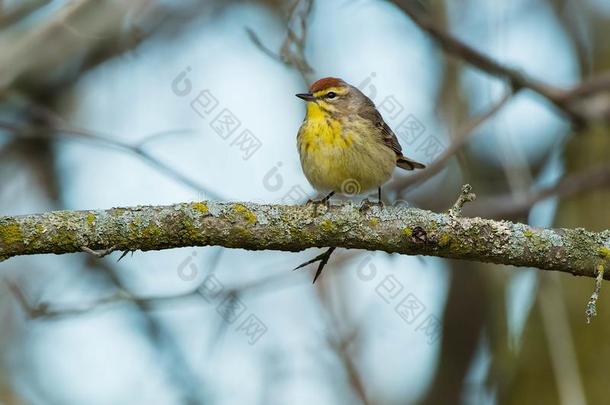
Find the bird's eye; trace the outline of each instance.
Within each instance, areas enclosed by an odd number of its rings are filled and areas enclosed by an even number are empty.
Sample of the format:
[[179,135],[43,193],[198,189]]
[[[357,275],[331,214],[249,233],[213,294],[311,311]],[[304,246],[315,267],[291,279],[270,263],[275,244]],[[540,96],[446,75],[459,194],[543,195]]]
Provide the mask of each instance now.
[[336,97],[337,96],[335,92],[330,92],[326,94],[326,96],[327,98],[332,99]]

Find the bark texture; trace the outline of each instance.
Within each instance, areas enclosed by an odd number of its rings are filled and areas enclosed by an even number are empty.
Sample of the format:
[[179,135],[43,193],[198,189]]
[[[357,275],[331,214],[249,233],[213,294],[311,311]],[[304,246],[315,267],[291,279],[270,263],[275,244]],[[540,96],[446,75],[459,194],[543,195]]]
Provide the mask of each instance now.
[[[439,213],[404,207],[372,207],[363,211],[359,205],[348,203],[327,207],[310,205],[298,206],[219,202],[194,202],[165,206],[143,206],[92,211],[59,211],[33,215],[0,217],[0,262],[13,256],[49,253],[62,254],[82,251],[86,249],[100,250],[145,251],[191,246],[208,246],[213,245],[251,250],[269,250],[298,251],[314,247],[335,247],[385,251],[389,253],[435,256],[555,270],[595,278],[598,266],[605,266],[610,257],[610,230],[591,232],[584,229],[539,229],[519,223],[457,216],[455,212]],[[604,276],[610,279],[610,271]]]

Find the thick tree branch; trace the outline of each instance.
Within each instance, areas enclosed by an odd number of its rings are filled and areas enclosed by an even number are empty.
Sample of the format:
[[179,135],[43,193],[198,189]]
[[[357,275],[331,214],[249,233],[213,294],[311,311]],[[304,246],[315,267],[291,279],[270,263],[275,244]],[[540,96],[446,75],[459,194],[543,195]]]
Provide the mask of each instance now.
[[371,208],[363,213],[359,206],[349,203],[324,209],[315,216],[311,206],[266,205],[247,203],[197,202],[163,206],[143,206],[93,211],[61,211],[13,217],[0,217],[0,261],[13,256],[47,253],[62,253],[82,252],[83,248],[102,250],[114,247],[118,250],[131,251],[140,250],[147,251],[189,246],[205,246],[214,245],[252,250],[300,251],[311,247],[339,247],[372,250],[414,255],[425,255],[490,262],[518,266],[527,266],[593,277],[597,276],[597,266],[605,264],[610,254],[610,230],[597,233],[579,229],[542,229],[530,227],[524,224],[475,218],[452,217],[448,214],[401,207]]

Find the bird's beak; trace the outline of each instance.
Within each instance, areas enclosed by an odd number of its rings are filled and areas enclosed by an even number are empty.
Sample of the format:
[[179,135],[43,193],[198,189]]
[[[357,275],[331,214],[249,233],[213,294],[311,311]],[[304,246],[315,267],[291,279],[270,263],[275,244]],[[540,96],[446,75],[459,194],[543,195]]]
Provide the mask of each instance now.
[[299,94],[296,94],[296,97],[300,98],[306,101],[312,101],[316,98],[310,93],[303,93]]

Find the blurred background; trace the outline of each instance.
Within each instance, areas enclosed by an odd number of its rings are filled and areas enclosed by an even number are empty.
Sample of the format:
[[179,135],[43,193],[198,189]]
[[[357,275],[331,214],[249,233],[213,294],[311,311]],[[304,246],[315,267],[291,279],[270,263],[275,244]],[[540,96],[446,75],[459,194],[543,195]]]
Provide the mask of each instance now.
[[[479,199],[466,207],[466,214],[524,222],[541,227],[582,227],[596,231],[610,228],[610,111],[610,3],[606,0],[421,1],[339,0],[180,1],[152,0],[1,0],[0,5],[0,215],[15,215],[61,209],[96,209],[143,204],[166,204],[207,199],[298,204],[315,195],[301,172],[295,136],[304,115],[304,103],[293,95],[305,91],[313,80],[335,75],[354,85],[374,100],[409,156],[432,166],[423,176],[397,172],[384,189],[384,202],[441,211],[451,207],[463,183],[471,183]],[[289,271],[322,252],[314,249],[299,253],[262,252],[206,247],[131,254],[118,261],[119,251],[102,259],[86,254],[16,257],[0,265],[0,404],[340,404],[607,404],[607,372],[610,361],[610,298],[603,288],[597,317],[587,325],[584,307],[593,289],[593,280],[531,269],[374,252],[336,250],[320,280],[312,285],[313,270]],[[440,48],[438,31],[423,30],[422,22],[479,51],[529,79],[525,85],[501,73],[476,68],[470,55]]]

